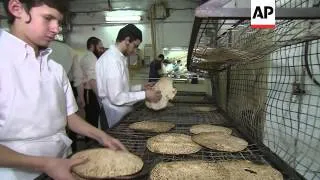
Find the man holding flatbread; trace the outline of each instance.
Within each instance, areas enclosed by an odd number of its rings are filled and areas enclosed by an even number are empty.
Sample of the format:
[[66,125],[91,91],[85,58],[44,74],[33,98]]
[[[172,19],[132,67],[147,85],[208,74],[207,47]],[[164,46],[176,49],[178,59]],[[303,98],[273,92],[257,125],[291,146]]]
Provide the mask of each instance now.
[[105,114],[101,113],[102,117],[106,117],[107,120],[101,118],[102,125],[106,120],[108,124],[101,128],[110,128],[114,126],[127,114],[132,110],[132,105],[137,102],[145,99],[151,102],[158,102],[161,98],[161,92],[152,89],[150,84],[145,85],[145,90],[143,90],[141,85],[129,87],[129,74],[127,58],[130,55],[135,54],[136,50],[142,41],[142,32],[134,24],[128,24],[119,31],[116,41],[116,44],[111,46],[98,60],[96,67],[97,80],[98,92]]

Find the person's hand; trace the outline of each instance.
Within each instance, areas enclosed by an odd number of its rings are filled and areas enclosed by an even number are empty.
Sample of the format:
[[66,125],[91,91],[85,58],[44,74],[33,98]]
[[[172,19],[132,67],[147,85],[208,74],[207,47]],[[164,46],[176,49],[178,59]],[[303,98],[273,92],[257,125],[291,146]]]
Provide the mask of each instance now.
[[76,180],[71,173],[71,170],[74,166],[85,163],[89,159],[64,159],[50,158],[47,163],[46,163],[44,168],[44,172],[53,179],[56,180]]
[[127,150],[123,144],[117,139],[116,139],[105,133],[103,133],[99,138],[98,140],[100,144],[104,146],[113,150],[122,150],[127,151]]
[[155,82],[148,82],[148,83],[144,85],[144,89],[148,90],[146,89],[152,89],[152,87],[157,83]]
[[147,89],[146,92],[146,100],[152,102],[156,103],[156,102],[160,101],[162,97],[161,93],[162,92],[157,90],[151,89]]

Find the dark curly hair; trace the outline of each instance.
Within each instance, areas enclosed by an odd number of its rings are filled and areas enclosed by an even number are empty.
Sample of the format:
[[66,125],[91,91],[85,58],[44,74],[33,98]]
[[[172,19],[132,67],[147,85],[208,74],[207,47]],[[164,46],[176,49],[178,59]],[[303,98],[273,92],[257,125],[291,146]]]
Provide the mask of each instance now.
[[[58,11],[62,14],[64,15],[68,13],[69,9],[69,1],[65,0],[19,0],[24,6],[27,13],[29,13],[31,9],[31,8],[36,7],[43,6],[41,5],[46,5],[57,10]],[[4,7],[8,17],[8,24],[13,24],[15,20],[15,16],[10,13],[8,7],[9,0],[4,0]],[[30,23],[31,21],[31,17],[30,20],[26,23]]]

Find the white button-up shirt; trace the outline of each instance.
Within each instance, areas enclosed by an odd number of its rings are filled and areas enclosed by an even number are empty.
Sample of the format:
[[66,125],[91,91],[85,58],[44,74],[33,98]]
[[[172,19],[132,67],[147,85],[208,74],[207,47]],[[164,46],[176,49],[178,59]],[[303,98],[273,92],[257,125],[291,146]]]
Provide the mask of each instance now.
[[[137,102],[145,99],[145,91],[140,91],[132,92],[133,88],[130,89],[129,84],[129,73],[127,63],[127,59],[119,50],[116,46],[111,46],[109,50],[102,55],[99,59],[96,65],[97,81],[98,91],[99,97],[103,105],[106,115],[108,122],[109,127],[112,127],[116,124],[128,113],[132,110],[132,105]],[[134,90],[142,90],[141,85],[138,89],[136,85]]]
[[[61,157],[66,155],[67,150],[71,144],[71,140],[66,136],[65,129],[67,116],[75,113],[78,109],[71,87],[63,67],[52,60],[48,59],[51,49],[40,51],[40,55],[36,58],[33,48],[14,36],[4,31],[0,31],[0,127],[0,144],[6,146],[14,151],[28,155],[41,156]],[[12,179],[32,179],[38,174],[16,169],[5,170],[0,167],[0,177],[7,177],[8,171],[16,177]]]
[[97,58],[94,54],[94,53],[90,51],[86,51],[88,52],[81,58],[80,63],[83,73],[84,77],[85,89],[93,89],[93,87],[90,87],[89,83],[87,83],[91,80],[95,80],[96,78],[96,66]]

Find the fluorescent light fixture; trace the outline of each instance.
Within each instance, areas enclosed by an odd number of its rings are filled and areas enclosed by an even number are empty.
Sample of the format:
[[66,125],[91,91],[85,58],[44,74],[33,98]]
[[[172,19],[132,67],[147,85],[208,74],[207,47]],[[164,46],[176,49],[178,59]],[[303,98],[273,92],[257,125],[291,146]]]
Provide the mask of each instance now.
[[173,47],[175,48],[170,48],[171,51],[181,51],[185,49],[178,47]]
[[107,22],[119,22],[134,21],[141,21],[141,16],[106,16],[105,19]]

